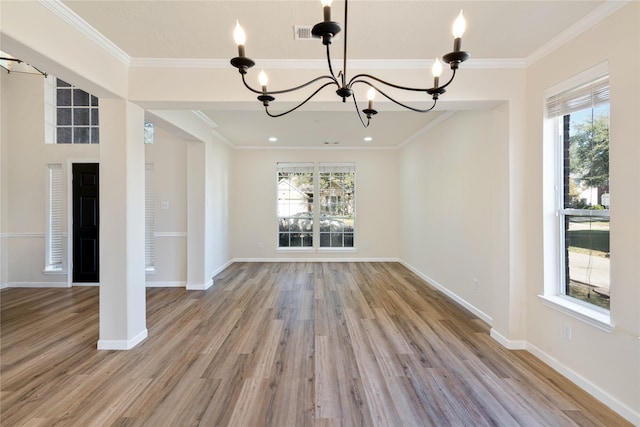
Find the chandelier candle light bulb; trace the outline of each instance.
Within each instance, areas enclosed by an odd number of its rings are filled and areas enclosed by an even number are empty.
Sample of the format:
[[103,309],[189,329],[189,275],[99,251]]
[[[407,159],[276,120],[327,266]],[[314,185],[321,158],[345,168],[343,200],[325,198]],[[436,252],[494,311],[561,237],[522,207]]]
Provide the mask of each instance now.
[[463,11],[461,10],[457,18],[454,22],[453,26],[454,44],[454,52],[459,52],[461,48],[461,38],[465,31],[466,27],[466,22],[463,15]]
[[439,78],[443,70],[443,66],[441,61],[437,58],[436,58],[432,67],[432,72],[434,79],[434,88],[437,88],[439,85]]
[[240,26],[239,21],[236,21],[236,26],[234,30],[234,39],[238,47],[238,55],[241,57],[245,57],[244,46],[246,42],[246,36],[244,31],[242,27]]
[[268,77],[264,71],[265,70],[261,70],[258,77],[260,85],[262,86],[262,90],[263,94],[266,94],[267,90]]
[[376,93],[374,88],[372,87],[368,90],[367,94],[368,104],[368,109],[372,110],[373,108],[373,102],[375,98]]
[[332,0],[321,0],[321,1],[323,8],[323,12],[324,22],[330,22],[331,20],[331,6]]

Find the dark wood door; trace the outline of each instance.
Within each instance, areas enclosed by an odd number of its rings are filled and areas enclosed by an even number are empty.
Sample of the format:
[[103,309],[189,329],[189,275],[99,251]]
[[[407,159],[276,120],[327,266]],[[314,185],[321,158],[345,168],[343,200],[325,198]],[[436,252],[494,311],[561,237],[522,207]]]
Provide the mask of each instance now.
[[73,282],[99,282],[99,165],[95,163],[75,163],[73,167]]

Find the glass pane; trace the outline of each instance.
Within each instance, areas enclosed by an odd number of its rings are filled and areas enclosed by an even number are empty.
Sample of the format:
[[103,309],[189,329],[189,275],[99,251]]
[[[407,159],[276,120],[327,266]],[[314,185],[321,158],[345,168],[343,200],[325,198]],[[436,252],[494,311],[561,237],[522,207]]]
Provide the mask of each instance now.
[[69,89],[57,89],[56,101],[56,105],[59,106],[71,106],[71,90]]
[[57,125],[62,126],[70,126],[72,123],[72,109],[70,108],[57,108]]
[[74,126],[83,125],[89,125],[89,109],[87,108],[75,108],[73,112],[73,122]]
[[57,143],[61,144],[66,143],[71,143],[72,141],[72,128],[68,127],[64,128],[58,128],[56,129],[57,137]]
[[576,112],[564,117],[564,144],[565,208],[586,209],[596,208],[601,209],[608,208],[609,202],[609,105],[605,104],[600,106]]
[[289,234],[287,233],[279,233],[279,247],[288,247],[290,246],[289,239]]
[[80,89],[75,88],[74,90],[73,88],[73,105],[76,106],[89,106],[89,94],[86,92]]
[[72,86],[68,83],[58,78],[56,80],[56,86],[59,87],[70,87]]
[[98,104],[98,98],[95,96],[91,95],[91,106],[96,106],[97,108]]
[[293,247],[300,247],[302,246],[302,242],[301,235],[296,233],[292,234],[290,234],[290,246]]
[[321,231],[320,236],[320,247],[330,247],[330,242],[331,244],[330,237],[330,233],[322,233]]
[[90,143],[89,134],[90,136],[89,128],[87,127],[74,127],[73,144],[79,143]]
[[99,128],[95,127],[93,128],[91,128],[91,143],[96,144],[100,143],[99,138]]
[[97,126],[99,123],[99,116],[98,111],[100,111],[96,108],[92,108],[91,111],[91,123],[89,123],[93,126]]
[[354,237],[353,233],[345,233],[344,236],[344,247],[354,247]]
[[567,284],[566,294],[573,297],[609,310],[610,269],[610,258],[609,217],[566,216],[566,231],[565,235],[566,245]]
[[313,246],[313,242],[312,233],[301,233],[300,236],[302,245],[301,246],[305,247],[309,247]]

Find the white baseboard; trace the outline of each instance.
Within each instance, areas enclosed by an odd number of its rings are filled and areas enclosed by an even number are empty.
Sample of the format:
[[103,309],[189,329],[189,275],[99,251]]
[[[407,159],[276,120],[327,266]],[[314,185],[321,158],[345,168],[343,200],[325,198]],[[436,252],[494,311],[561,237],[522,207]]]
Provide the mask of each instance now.
[[212,286],[213,284],[213,278],[206,283],[202,284],[187,284],[186,287],[187,290],[206,290]]
[[149,288],[163,288],[186,287],[186,281],[147,281],[146,283],[146,287]]
[[401,260],[400,263],[420,277],[428,283],[440,291],[471,312],[489,325],[492,325],[492,319],[491,317],[451,291],[449,289],[418,270],[411,265]]
[[510,340],[505,337],[493,328],[491,328],[490,332],[490,336],[504,347],[510,350],[526,350],[528,345],[527,341],[523,340]]
[[224,264],[219,267],[212,272],[211,275],[212,279],[214,277],[223,271],[235,262],[234,259],[231,259]]
[[99,340],[97,343],[97,350],[128,350],[134,347],[142,341],[148,336],[148,331],[146,328],[135,337],[129,340]]
[[527,341],[526,350],[571,381],[604,404],[636,426],[640,426],[640,414],[631,408],[612,396],[604,390],[574,371],[569,368],[553,357]]
[[320,258],[316,257],[310,258],[281,258],[275,257],[273,258],[235,258],[232,262],[275,262],[273,263],[282,262],[399,262],[399,258],[334,258],[336,257],[328,258]]
[[63,282],[8,282],[3,285],[3,289],[6,288],[68,288],[70,287],[67,281]]

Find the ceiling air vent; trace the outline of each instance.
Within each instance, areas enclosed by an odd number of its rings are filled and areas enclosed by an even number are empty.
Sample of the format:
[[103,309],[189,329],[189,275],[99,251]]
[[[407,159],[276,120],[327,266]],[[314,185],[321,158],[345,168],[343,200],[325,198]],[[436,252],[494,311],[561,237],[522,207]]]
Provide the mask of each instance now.
[[306,25],[295,25],[294,28],[294,39],[297,40],[313,40],[312,31],[312,26]]

